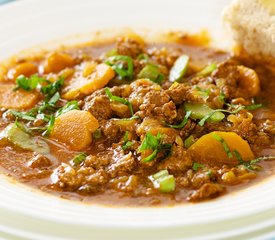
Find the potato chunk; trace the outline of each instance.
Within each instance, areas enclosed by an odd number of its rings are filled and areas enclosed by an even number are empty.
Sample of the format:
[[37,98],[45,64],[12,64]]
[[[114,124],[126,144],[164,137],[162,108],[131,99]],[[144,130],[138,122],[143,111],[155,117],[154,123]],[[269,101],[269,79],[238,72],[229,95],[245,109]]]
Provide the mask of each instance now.
[[34,92],[28,92],[24,90],[20,89],[16,91],[14,91],[15,85],[13,84],[0,84],[0,107],[7,108],[22,110],[23,109],[27,109],[32,107],[36,104],[38,100],[39,94]]
[[49,137],[55,139],[60,142],[63,143],[71,149],[77,151],[82,150],[89,146],[92,142],[92,134],[99,126],[97,119],[89,112],[80,110],[73,110],[63,114],[56,118],[53,129]]
[[34,64],[30,62],[25,62],[17,65],[9,70],[7,75],[9,80],[16,80],[17,77],[21,75],[23,75],[27,77],[31,76],[31,75],[36,73],[38,69],[38,67]]
[[[216,131],[205,135],[198,139],[187,151],[187,152],[191,154],[192,160],[199,163],[206,163],[213,166],[221,166],[225,164],[232,166],[239,164],[239,161],[233,152],[235,150],[238,152],[244,161],[248,161],[253,159],[254,155],[247,141],[243,140],[240,136],[233,132],[220,132]],[[232,154],[231,158],[226,151],[223,145],[220,141],[215,138],[215,135],[217,135],[224,140],[225,144],[229,147],[229,149]]]
[[67,54],[55,52],[51,53],[50,54],[45,61],[43,68],[44,69],[44,73],[57,73],[64,69],[68,67],[72,67],[74,64],[74,59],[70,56]]
[[82,77],[77,77],[72,79],[64,90],[63,98],[70,100],[77,98],[80,95],[88,95],[97,90],[102,88],[106,86],[109,82],[115,75],[115,73],[113,69],[109,66],[103,63],[96,66],[94,71],[88,76],[86,78]]

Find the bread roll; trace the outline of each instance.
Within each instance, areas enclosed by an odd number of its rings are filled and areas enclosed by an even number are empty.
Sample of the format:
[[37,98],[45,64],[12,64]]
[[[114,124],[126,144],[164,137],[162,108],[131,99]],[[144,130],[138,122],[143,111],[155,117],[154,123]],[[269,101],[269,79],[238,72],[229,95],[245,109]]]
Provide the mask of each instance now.
[[275,0],[234,0],[230,6],[226,9],[223,15],[224,22],[231,33],[238,46],[243,50],[254,58],[261,61],[269,62],[275,63]]

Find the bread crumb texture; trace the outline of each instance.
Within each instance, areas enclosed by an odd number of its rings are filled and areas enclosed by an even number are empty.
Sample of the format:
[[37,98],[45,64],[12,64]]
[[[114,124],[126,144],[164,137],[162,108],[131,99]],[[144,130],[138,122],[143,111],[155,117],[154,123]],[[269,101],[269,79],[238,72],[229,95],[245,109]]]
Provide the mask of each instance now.
[[226,27],[230,32],[239,47],[254,58],[258,60],[275,63],[275,0],[234,0],[230,6],[224,11],[223,18]]

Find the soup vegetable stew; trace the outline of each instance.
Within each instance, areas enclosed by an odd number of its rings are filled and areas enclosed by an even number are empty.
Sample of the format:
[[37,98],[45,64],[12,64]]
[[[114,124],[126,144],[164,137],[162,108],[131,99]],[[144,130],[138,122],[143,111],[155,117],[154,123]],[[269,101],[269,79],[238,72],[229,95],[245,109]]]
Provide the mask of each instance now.
[[123,36],[113,41],[63,48],[26,57],[16,57],[1,66],[0,106],[1,110],[0,131],[0,165],[2,171],[20,181],[48,192],[67,198],[103,204],[122,205],[171,205],[184,202],[198,202],[216,197],[233,190],[256,184],[255,178],[261,179],[271,175],[275,153],[274,135],[275,131],[275,76],[272,70],[244,55],[237,56],[207,47],[205,38],[180,34],[173,35],[174,40],[160,43],[145,42],[141,37],[132,34],[132,36]]

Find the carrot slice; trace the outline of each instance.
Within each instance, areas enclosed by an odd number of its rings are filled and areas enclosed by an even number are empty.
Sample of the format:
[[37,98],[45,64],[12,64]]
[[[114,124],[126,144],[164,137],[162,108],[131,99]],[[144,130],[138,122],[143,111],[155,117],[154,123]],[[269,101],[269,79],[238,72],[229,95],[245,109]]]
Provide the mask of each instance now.
[[[254,159],[254,155],[248,143],[238,135],[233,132],[223,132],[215,131],[217,132],[212,132],[203,136],[196,141],[187,151],[191,156],[194,162],[202,163],[206,163],[213,166],[221,166],[225,164],[232,166],[238,165],[239,161],[234,151],[237,151],[241,157],[243,161],[248,161]],[[229,149],[226,150],[227,146]]]
[[72,150],[78,151],[87,148],[92,142],[92,134],[99,126],[97,119],[89,112],[80,110],[72,110],[57,117],[54,124],[53,130],[51,131],[50,138],[56,139],[58,141],[65,144],[67,146]]
[[24,90],[21,89],[14,91],[15,85],[13,84],[0,84],[0,107],[1,107],[9,109],[9,108],[14,109],[18,109],[18,110],[31,108],[32,107],[36,104],[38,100],[39,94],[34,92],[28,92]]
[[115,75],[115,73],[113,69],[109,66],[103,63],[96,66],[95,69],[89,76],[85,77],[78,77],[72,80],[64,90],[63,98],[70,100],[77,98],[80,95],[88,95],[97,90],[102,88],[106,86],[109,82]]

